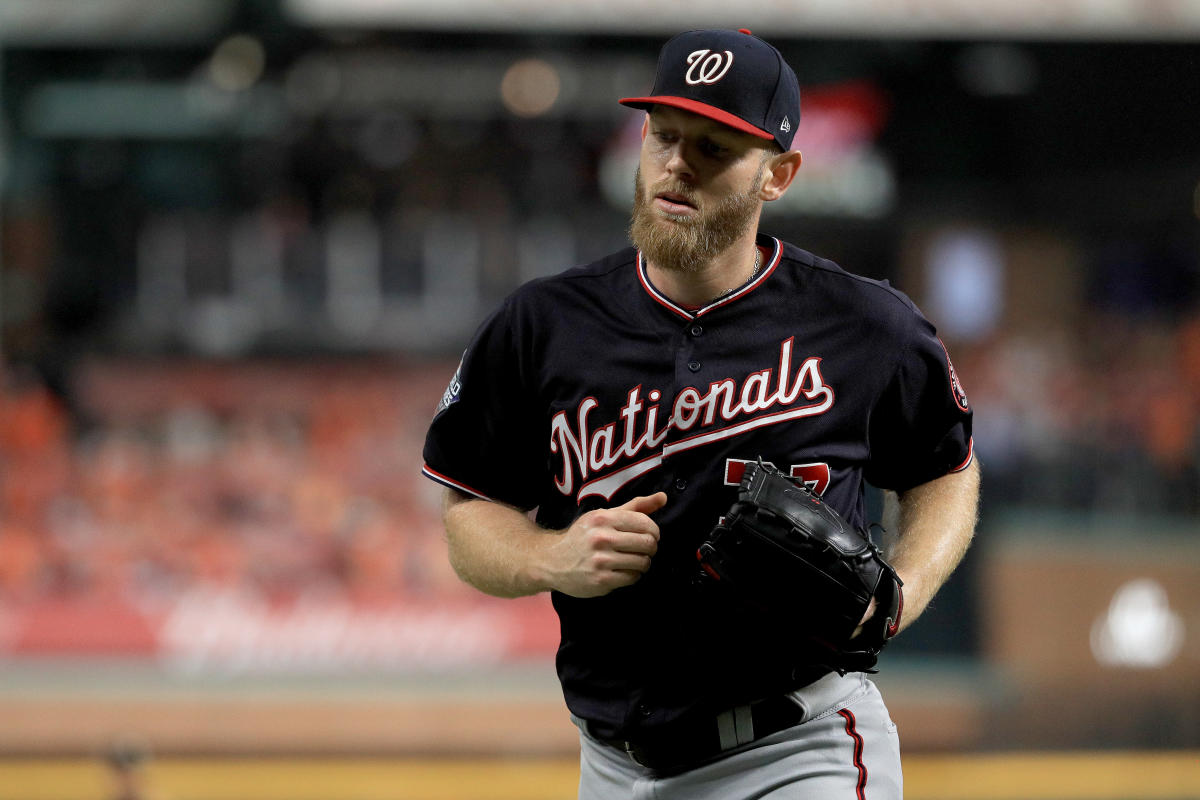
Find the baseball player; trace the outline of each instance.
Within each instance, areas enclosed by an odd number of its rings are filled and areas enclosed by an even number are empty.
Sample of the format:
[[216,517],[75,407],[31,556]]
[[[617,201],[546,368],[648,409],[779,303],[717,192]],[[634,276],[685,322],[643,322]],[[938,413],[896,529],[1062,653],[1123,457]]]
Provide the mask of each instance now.
[[[451,561],[461,578],[490,595],[513,597],[549,591],[562,624],[557,669],[571,717],[581,731],[580,799],[737,800],[741,798],[899,798],[902,790],[898,735],[878,690],[862,672],[831,669],[827,659],[797,657],[790,624],[760,619],[697,584],[697,548],[730,507],[749,463],[765,462],[804,485],[854,527],[865,525],[864,480],[895,493],[900,511],[885,554],[903,583],[903,612],[887,626],[893,634],[916,619],[961,558],[973,534],[979,479],[971,448],[971,410],[934,328],[902,293],[758,231],[761,206],[785,194],[802,164],[791,143],[801,116],[798,79],[775,48],[747,31],[703,30],[679,34],[662,47],[652,94],[619,101],[645,113],[630,236],[636,246],[516,289],[477,331],[438,407],[425,442],[423,474],[446,486],[444,516]],[[816,603],[779,611],[798,625],[826,610]],[[877,612],[872,601],[861,622]]]

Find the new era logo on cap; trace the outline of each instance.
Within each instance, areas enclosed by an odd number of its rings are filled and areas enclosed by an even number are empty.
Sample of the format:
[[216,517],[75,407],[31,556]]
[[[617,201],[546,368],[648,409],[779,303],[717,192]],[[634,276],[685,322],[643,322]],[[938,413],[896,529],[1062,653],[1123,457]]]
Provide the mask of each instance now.
[[791,149],[794,125],[800,116],[800,91],[795,73],[775,48],[744,29],[738,31],[716,30],[689,31],[673,37],[661,49],[653,91],[648,96],[625,98],[620,101],[624,105],[648,110],[655,105],[667,105],[700,114],[763,139],[775,140],[784,151]]

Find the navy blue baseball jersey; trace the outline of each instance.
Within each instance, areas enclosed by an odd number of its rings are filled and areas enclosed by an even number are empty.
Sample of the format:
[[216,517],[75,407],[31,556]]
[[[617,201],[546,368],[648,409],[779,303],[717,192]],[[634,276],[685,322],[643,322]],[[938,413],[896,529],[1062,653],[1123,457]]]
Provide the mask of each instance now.
[[587,510],[618,505],[636,496],[665,491],[670,499],[654,516],[662,535],[650,569],[637,583],[594,599],[552,595],[562,626],[557,668],[569,709],[608,735],[628,738],[698,710],[713,712],[807,684],[828,670],[797,665],[786,633],[744,618],[696,585],[696,549],[734,500],[745,463],[761,458],[806,483],[857,527],[865,524],[864,483],[901,491],[967,466],[971,459],[971,410],[936,331],[903,293],[772,237],[758,237],[766,256],[761,271],[743,287],[696,310],[681,307],[654,288],[638,251],[626,249],[600,261],[521,286],[480,326],[439,405],[425,442],[425,475],[461,492],[535,512],[539,525],[561,530]]

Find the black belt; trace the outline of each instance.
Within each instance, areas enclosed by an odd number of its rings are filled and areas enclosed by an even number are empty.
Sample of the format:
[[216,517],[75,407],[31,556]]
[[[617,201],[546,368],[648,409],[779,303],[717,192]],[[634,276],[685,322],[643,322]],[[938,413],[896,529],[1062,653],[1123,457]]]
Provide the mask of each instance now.
[[598,736],[589,724],[589,733],[603,743],[625,752],[637,763],[658,773],[678,773],[718,757],[725,752],[801,723],[805,710],[791,697],[782,695],[701,719],[687,718],[634,740],[627,740]]

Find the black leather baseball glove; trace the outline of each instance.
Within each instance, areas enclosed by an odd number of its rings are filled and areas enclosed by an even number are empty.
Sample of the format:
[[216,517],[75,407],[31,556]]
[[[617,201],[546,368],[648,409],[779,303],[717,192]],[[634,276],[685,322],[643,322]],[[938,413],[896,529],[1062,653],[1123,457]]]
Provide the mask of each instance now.
[[[900,579],[865,533],[849,526],[835,511],[802,486],[761,461],[747,465],[734,505],[696,552],[703,574],[753,614],[767,616],[778,636],[793,638],[804,658],[842,672],[872,671],[887,640],[897,632],[903,603]],[[873,598],[877,609],[857,636],[853,635]]]

